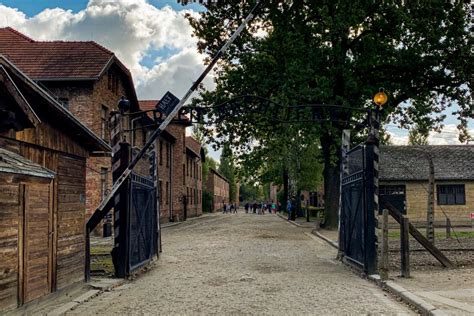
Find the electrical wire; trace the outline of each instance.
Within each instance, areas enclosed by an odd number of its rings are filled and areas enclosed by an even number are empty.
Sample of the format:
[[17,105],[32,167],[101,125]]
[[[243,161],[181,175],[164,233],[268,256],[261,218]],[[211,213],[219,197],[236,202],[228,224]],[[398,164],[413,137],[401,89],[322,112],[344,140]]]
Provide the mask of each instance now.
[[[415,173],[407,166],[401,163],[398,164],[403,167],[406,171],[407,170],[412,177],[413,180],[418,180],[414,176]],[[464,246],[460,241],[453,227],[450,222],[450,226],[453,231],[455,237],[460,246]],[[450,219],[449,218],[443,208],[438,204],[438,207],[442,212],[446,219]],[[428,189],[423,183],[419,183],[420,186],[425,190],[427,194],[429,194],[429,190]]]

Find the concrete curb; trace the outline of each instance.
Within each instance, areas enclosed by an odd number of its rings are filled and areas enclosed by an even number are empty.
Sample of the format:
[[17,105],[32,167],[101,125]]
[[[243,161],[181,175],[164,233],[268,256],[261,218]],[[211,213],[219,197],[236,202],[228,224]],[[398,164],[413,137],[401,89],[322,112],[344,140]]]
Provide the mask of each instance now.
[[[420,311],[422,315],[437,316],[446,315],[446,314],[421,298],[392,281],[382,281],[379,275],[369,275],[368,279],[372,281],[382,288],[387,290],[401,298],[405,302],[416,307]],[[311,233],[316,236],[325,241],[334,248],[338,249],[338,243],[334,241],[323,235],[315,230],[312,230]],[[292,221],[288,221],[286,218],[279,214],[276,214],[281,218],[298,227],[304,227]]]
[[[375,274],[376,275],[369,275],[368,278],[375,283],[380,287],[389,291],[399,297],[405,302],[414,306],[424,315],[446,315],[445,313],[439,310],[434,306],[418,296],[392,281],[385,281],[381,279],[379,275]],[[321,234],[314,229],[311,233],[322,239],[328,243],[335,248],[338,249],[338,244],[332,240]]]
[[378,286],[386,290],[399,297],[406,303],[416,307],[421,314],[424,315],[436,316],[447,315],[445,313],[426,301],[393,281],[383,281],[379,275],[375,274],[376,275],[369,275],[368,277],[371,281],[375,282]]
[[407,290],[401,286],[392,281],[386,281],[382,282],[382,286],[394,294],[398,296],[403,300],[408,303],[414,306],[424,315],[445,315],[434,306],[430,304],[418,296]]
[[277,216],[291,224],[292,224],[298,227],[303,227],[303,226],[293,221],[287,219],[287,218],[280,214],[276,214]]
[[64,304],[47,313],[46,315],[51,316],[62,315],[69,311],[74,309],[83,303],[88,301],[93,298],[103,293],[103,292],[110,291],[115,288],[124,284],[126,280],[117,280],[116,282],[103,286],[98,287],[91,284],[92,289],[86,292],[75,298],[70,302]]
[[166,223],[161,225],[161,228],[167,228],[179,225],[184,223],[193,221],[210,217],[214,217],[218,215],[213,215],[217,213],[213,213],[211,214],[203,215],[196,217],[189,218],[185,221],[175,222]]
[[322,239],[328,243],[328,244],[337,249],[339,249],[339,247],[338,243],[321,234],[315,230],[312,230],[311,233],[316,236]]

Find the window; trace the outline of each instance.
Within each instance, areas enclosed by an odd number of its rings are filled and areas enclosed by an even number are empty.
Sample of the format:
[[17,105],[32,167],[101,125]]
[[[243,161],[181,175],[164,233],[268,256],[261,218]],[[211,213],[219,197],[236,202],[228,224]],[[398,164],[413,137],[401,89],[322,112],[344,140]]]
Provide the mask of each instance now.
[[166,146],[166,151],[167,149],[166,156],[166,167],[170,167],[170,163],[171,155],[170,156],[171,150],[171,144],[167,143]]
[[159,143],[160,144],[159,149],[159,164],[162,165],[163,163],[163,142],[161,139]]
[[109,71],[108,74],[107,78],[108,80],[108,89],[111,90],[112,90],[112,77],[113,75],[111,71]]
[[183,175],[183,185],[186,183],[185,178],[185,165],[184,163],[182,167]]
[[101,200],[103,200],[107,194],[108,188],[108,169],[106,168],[101,168],[100,177],[100,184],[101,196]]
[[58,101],[64,108],[69,109],[69,99],[67,98],[59,98]]
[[[405,185],[380,185],[379,190],[379,214],[381,214],[386,202],[388,202],[403,214],[406,214],[406,189]],[[315,196],[315,200],[317,201],[317,196]]]
[[106,106],[102,105],[101,108],[101,138],[105,140],[107,142],[109,141],[108,128],[108,109]]
[[379,195],[405,195],[405,185],[381,185],[379,188]]
[[190,158],[186,157],[186,175],[189,176],[189,159]]
[[465,205],[465,185],[464,184],[460,185],[437,185],[437,199],[438,205]]
[[166,200],[165,204],[169,204],[169,182],[166,182],[166,195],[165,202]]
[[163,203],[163,195],[162,197],[163,192],[162,187],[163,185],[162,180],[159,180],[158,196],[160,204],[161,203]]
[[118,77],[113,71],[109,70],[108,75],[108,89],[112,91],[113,92],[117,92],[118,90],[118,81],[119,81]]

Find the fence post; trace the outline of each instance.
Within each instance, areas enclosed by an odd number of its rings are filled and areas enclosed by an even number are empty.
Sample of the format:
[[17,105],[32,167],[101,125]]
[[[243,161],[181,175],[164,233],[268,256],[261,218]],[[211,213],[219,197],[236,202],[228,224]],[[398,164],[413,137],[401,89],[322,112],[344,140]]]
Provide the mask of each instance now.
[[380,272],[380,276],[382,280],[384,280],[388,279],[388,216],[389,212],[387,209],[383,209],[382,214],[382,242]]
[[428,193],[428,197],[427,220],[427,225],[426,232],[427,238],[433,245],[435,241],[434,232],[434,166],[431,154],[428,152],[427,157],[429,164],[429,174]]
[[410,257],[409,248],[409,220],[407,216],[403,215],[400,224],[400,241],[401,263],[401,277],[410,278],[410,262],[409,255]]
[[346,237],[344,232],[345,228],[345,219],[343,209],[343,202],[342,197],[343,193],[342,190],[343,178],[349,174],[347,155],[350,149],[350,130],[343,130],[342,134],[341,155],[340,185],[339,206],[338,213],[339,217],[338,230],[338,253],[337,257],[342,259],[345,249],[344,241]]
[[446,238],[449,239],[451,238],[451,222],[449,218],[446,218]]

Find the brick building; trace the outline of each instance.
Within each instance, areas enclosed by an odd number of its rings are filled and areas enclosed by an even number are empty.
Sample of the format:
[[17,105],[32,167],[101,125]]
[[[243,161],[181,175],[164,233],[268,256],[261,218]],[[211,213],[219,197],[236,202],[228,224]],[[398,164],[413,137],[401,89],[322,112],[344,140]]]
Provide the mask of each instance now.
[[[86,126],[105,141],[109,142],[108,120],[110,111],[115,110],[120,97],[125,96],[130,102],[132,112],[139,109],[132,78],[130,72],[111,51],[92,41],[36,41],[11,28],[0,28],[0,53],[8,58],[23,72],[36,82]],[[112,184],[110,153],[103,152],[103,157],[92,157],[87,160],[86,205],[86,211],[88,215],[92,214]],[[133,140],[125,139],[136,144],[142,143],[145,136],[138,134]],[[124,129],[129,126],[132,117],[124,120]]]
[[192,137],[187,136],[186,139],[186,156],[185,158],[186,162],[183,166],[183,175],[185,180],[184,183],[186,187],[186,194],[187,198],[186,217],[193,217],[202,215],[202,162],[205,156],[200,143]]
[[217,170],[210,168],[208,176],[207,185],[207,189],[211,194],[213,198],[213,202],[211,208],[211,212],[216,212],[222,210],[224,203],[229,203],[229,183],[227,179],[221,174]]
[[433,158],[435,186],[434,203],[435,225],[445,225],[447,215],[453,225],[472,225],[470,215],[474,210],[474,145],[456,145],[430,146],[380,146],[380,176],[379,197],[381,207],[386,199],[403,213],[408,215],[410,221],[419,226],[426,226],[427,216],[429,164],[427,154],[431,154]]
[[[200,143],[191,137],[186,137],[186,127],[192,126],[186,117],[180,117],[173,121],[158,138],[156,142],[157,155],[158,181],[158,194],[160,201],[160,221],[165,222],[183,220],[189,217],[193,217],[202,215],[202,160],[204,156]],[[159,100],[140,100],[139,102],[141,111],[149,111],[155,109]]]

